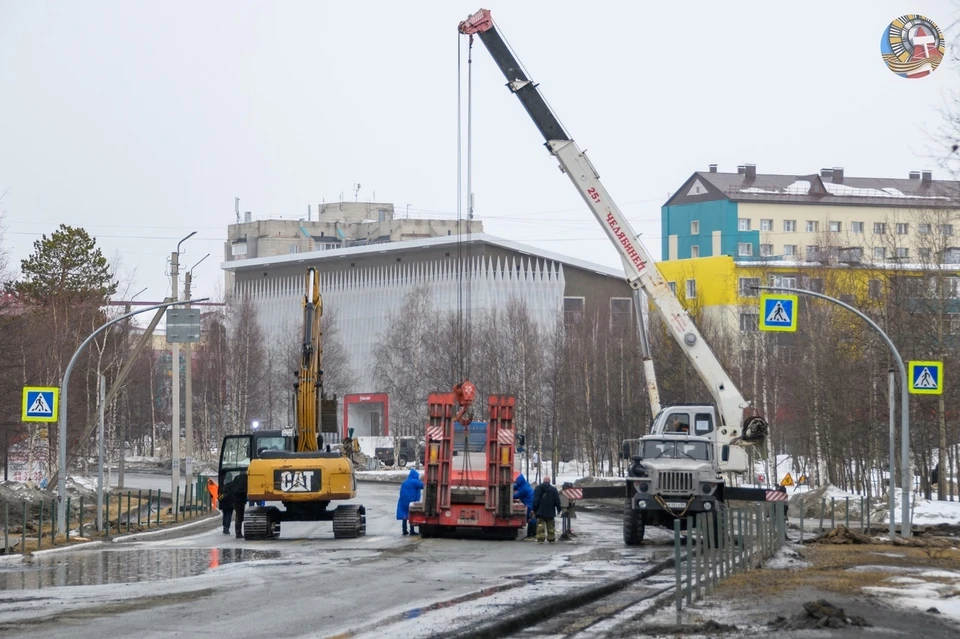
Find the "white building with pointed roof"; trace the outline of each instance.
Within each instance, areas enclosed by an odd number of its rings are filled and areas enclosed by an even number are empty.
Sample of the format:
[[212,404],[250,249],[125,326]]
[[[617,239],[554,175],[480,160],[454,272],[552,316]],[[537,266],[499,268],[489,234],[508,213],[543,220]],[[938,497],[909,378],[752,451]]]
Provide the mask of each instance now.
[[580,323],[590,311],[599,311],[607,320],[631,329],[635,328],[632,295],[622,271],[481,233],[466,236],[448,236],[225,262],[220,266],[230,274],[228,295],[249,297],[253,302],[268,343],[298,343],[301,328],[305,273],[308,265],[318,268],[325,311],[331,311],[337,320],[340,338],[349,355],[352,371],[360,381],[355,393],[374,393],[379,389],[371,371],[376,346],[392,315],[400,310],[408,293],[424,283],[431,289],[433,303],[439,313],[458,310],[458,254],[464,255],[464,305],[474,314],[505,307],[511,299],[521,300],[541,327],[552,327],[562,311],[566,324]]

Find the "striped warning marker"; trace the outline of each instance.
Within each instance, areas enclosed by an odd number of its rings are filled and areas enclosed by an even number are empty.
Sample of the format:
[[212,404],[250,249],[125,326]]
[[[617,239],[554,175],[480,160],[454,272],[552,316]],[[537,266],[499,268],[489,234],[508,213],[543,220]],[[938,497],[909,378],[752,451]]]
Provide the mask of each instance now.
[[426,429],[426,436],[427,440],[431,440],[438,441],[442,439],[443,432],[443,428],[440,426],[428,426]]
[[788,495],[784,492],[767,490],[765,494],[766,494],[766,501],[788,501]]
[[512,430],[500,429],[497,434],[498,444],[506,446],[512,446],[514,442],[514,434]]
[[573,501],[582,499],[583,493],[581,488],[569,488],[562,491],[562,495]]

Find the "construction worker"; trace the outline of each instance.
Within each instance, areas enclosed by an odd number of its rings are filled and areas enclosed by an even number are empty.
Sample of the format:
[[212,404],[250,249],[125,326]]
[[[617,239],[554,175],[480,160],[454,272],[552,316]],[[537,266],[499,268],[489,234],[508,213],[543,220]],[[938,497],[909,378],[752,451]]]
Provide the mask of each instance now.
[[409,508],[411,503],[419,501],[424,484],[419,478],[419,474],[415,469],[411,469],[406,480],[401,484],[397,508],[397,519],[402,521],[402,535],[412,534],[418,534],[411,523],[409,533],[408,528]]
[[217,496],[219,500],[218,506],[222,513],[222,518],[223,534],[229,534],[231,522],[233,515],[234,503],[232,495],[229,494],[227,490],[227,486],[225,483],[224,490],[219,492]]
[[519,473],[513,487],[514,491],[513,499],[521,501],[526,506],[528,527],[527,530],[527,537],[532,538],[536,533],[536,519],[533,515],[533,502],[534,490],[522,473]]
[[[245,472],[239,472],[228,482],[224,488],[225,493],[232,505],[235,517],[235,533],[236,538],[243,538],[242,527],[244,515],[245,505],[247,494],[247,476]],[[226,518],[224,529],[225,534],[229,532],[229,520]],[[220,502],[223,503],[223,497]]]
[[545,539],[551,544],[555,542],[555,517],[561,510],[561,503],[559,494],[556,488],[552,483],[550,476],[545,476],[543,482],[539,484],[534,492],[533,509],[537,519],[537,529],[536,534],[538,543],[542,544]]

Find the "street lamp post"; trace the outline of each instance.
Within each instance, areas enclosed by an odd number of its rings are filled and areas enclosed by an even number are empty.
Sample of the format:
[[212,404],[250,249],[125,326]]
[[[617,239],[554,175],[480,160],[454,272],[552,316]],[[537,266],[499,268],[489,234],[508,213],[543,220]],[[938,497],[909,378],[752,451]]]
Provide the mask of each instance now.
[[[143,308],[127,313],[107,322],[92,333],[82,342],[73,355],[66,368],[60,385],[61,391],[58,429],[59,433],[59,441],[58,500],[59,504],[58,513],[58,534],[66,534],[66,512],[65,508],[66,476],[67,422],[68,398],[68,390],[71,373],[80,355],[88,344],[98,335],[107,328],[119,322],[141,313],[175,305],[181,303],[176,301],[168,301],[163,303]],[[200,298],[189,302],[201,302],[210,298]]]
[[[184,344],[186,365],[185,370],[185,435],[186,439],[185,460],[185,485],[190,487],[193,483],[193,422],[192,397],[192,343],[188,341]],[[190,268],[185,275],[185,282],[184,297],[189,300],[191,295],[192,271],[211,254],[208,253]],[[190,308],[188,303],[185,308]]]
[[[839,300],[823,294],[801,289],[778,286],[752,286],[757,290],[774,290],[812,296],[832,302],[854,313],[862,319],[879,334],[888,347],[899,371],[901,382],[901,458],[902,536],[911,537],[910,510],[909,505],[911,481],[909,465],[909,406],[908,381],[904,362],[892,341],[876,323],[857,309]],[[892,392],[890,396],[891,410],[889,464],[890,477],[889,482],[889,502],[890,514],[889,531],[892,539],[895,535],[895,479],[894,474],[895,452],[893,444],[895,439],[892,407],[895,399]]]
[[[171,421],[171,498],[176,494],[180,480],[180,346],[180,342],[172,342],[171,347],[172,358],[171,367],[172,414]],[[176,251],[171,253],[171,279],[172,301],[178,301],[179,262],[180,248],[185,241],[198,232],[194,231],[179,241]]]

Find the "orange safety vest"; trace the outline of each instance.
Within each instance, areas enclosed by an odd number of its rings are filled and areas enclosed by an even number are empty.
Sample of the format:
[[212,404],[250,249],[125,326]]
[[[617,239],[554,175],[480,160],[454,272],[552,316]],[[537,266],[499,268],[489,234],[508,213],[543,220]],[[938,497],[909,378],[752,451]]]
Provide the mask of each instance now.
[[211,477],[207,483],[208,492],[210,493],[211,497],[211,505],[216,506],[218,502],[218,484]]

